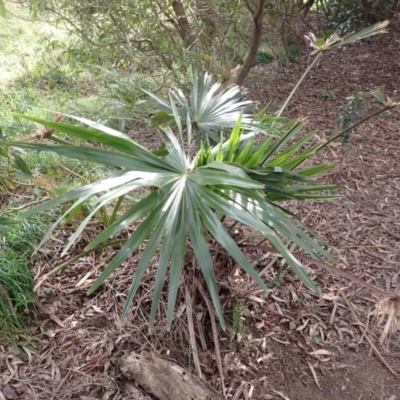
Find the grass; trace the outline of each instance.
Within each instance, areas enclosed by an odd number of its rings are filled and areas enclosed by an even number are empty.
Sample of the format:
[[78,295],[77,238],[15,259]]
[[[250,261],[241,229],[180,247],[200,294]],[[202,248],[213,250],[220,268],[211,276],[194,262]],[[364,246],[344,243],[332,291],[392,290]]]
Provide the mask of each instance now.
[[18,76],[23,72],[24,66],[30,66],[36,63],[37,52],[41,50],[41,42],[42,38],[47,37],[61,36],[61,33],[48,25],[38,22],[31,22],[28,12],[22,8],[12,4],[7,4],[8,14],[7,19],[2,19],[0,26],[0,36],[2,39],[0,43],[0,58],[2,61],[0,64],[0,81],[1,87],[7,86]]
[[247,341],[246,328],[246,321],[245,316],[248,312],[248,304],[241,300],[239,300],[235,303],[232,318],[232,328],[235,333],[239,336],[242,341],[247,344],[248,340]]
[[[35,127],[20,123],[12,117],[11,112],[28,112],[43,116],[43,112],[35,111],[41,107],[50,109],[54,107],[59,100],[52,94],[29,85],[23,84],[20,79],[37,61],[37,54],[41,46],[41,38],[57,34],[54,30],[44,24],[27,22],[29,16],[25,10],[10,4],[7,9],[11,12],[6,20],[2,19],[0,25],[0,88],[0,127],[3,135],[13,137],[30,134],[34,131]],[[22,345],[33,344],[29,331],[26,327],[34,314],[35,309],[34,282],[33,275],[28,261],[36,243],[48,227],[48,223],[44,223],[42,216],[12,225],[0,226],[0,344]],[[0,191],[12,192],[17,186],[12,182],[18,178],[4,172],[8,166],[8,160],[4,157],[0,157],[0,176],[1,180]],[[12,206],[20,206],[23,200],[21,200]],[[26,157],[18,152],[19,156]],[[0,216],[3,211],[0,207]],[[12,16],[16,14],[19,18]]]
[[33,291],[34,285],[33,275],[29,265],[28,258],[48,228],[51,220],[50,216],[38,215],[34,217],[9,226],[0,226],[0,340],[0,344],[9,343],[13,344],[14,346],[32,344],[32,340],[29,331],[26,327],[27,323],[31,321],[35,311],[35,300]]
[[138,121],[144,119],[146,106],[139,98],[144,98],[141,87],[152,90],[155,84],[149,77],[145,81],[141,75],[122,71],[110,62],[103,59],[99,50],[89,49],[80,43],[77,38],[65,31],[57,29],[42,21],[30,21],[30,16],[27,10],[15,4],[9,4],[7,8],[9,18],[0,20],[0,61],[0,123],[3,133],[11,136],[31,133],[35,128],[29,124],[23,125],[13,119],[10,112],[25,113],[44,118],[51,118],[55,111],[80,116],[99,121],[123,130],[132,128]]

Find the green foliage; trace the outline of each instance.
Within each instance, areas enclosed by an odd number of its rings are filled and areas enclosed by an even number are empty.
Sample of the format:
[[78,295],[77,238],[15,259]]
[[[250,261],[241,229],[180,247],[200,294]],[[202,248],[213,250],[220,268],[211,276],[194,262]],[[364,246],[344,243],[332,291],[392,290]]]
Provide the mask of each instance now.
[[26,342],[30,340],[28,331],[26,330],[25,325],[29,319],[27,311],[34,311],[34,295],[33,293],[34,281],[30,270],[25,259],[13,251],[4,248],[0,250],[0,333],[0,343],[4,341],[15,345],[22,340]]
[[365,24],[375,23],[392,17],[396,13],[400,12],[400,6],[396,0],[370,0],[364,1],[342,0],[327,0],[322,2],[321,3],[321,8],[326,24],[326,28],[331,29],[335,29],[341,35],[346,33]]
[[[343,110],[342,114],[338,116],[337,120],[341,125],[342,131],[346,130],[353,124],[357,117],[361,115],[362,111],[362,105],[364,98],[364,92],[358,92],[353,95],[345,99],[348,101]],[[350,137],[350,132],[345,133],[340,139],[343,145],[347,145],[349,141]]]
[[[33,174],[17,150],[11,151],[5,148],[0,148],[0,166],[5,166],[5,170],[7,171],[8,179],[4,176],[0,177],[0,189],[7,191],[8,188],[13,188],[14,186],[10,180],[11,176],[11,171],[15,171],[17,178],[29,180],[33,178]],[[2,134],[2,130],[0,128],[0,139],[6,139],[6,136]]]
[[[45,151],[52,151],[65,156],[96,162],[118,168],[109,177],[74,190],[23,213],[21,217],[26,217],[52,208],[60,204],[76,200],[45,235],[39,247],[46,241],[57,224],[75,208],[91,197],[94,208],[73,235],[63,251],[64,255],[79,236],[93,215],[101,208],[142,186],[151,186],[157,189],[135,204],[124,204],[128,209],[88,245],[88,250],[92,250],[119,234],[125,227],[145,218],[90,289],[89,294],[97,289],[143,242],[148,241],[136,271],[123,313],[127,313],[148,264],[160,245],[161,250],[150,322],[153,323],[166,274],[170,264],[170,280],[167,325],[171,324],[177,292],[183,265],[187,239],[189,238],[211,295],[220,323],[225,326],[211,259],[206,239],[210,233],[261,287],[265,289],[265,284],[235,243],[214,212],[227,216],[262,233],[284,258],[303,282],[312,289],[317,289],[300,264],[291,254],[281,237],[285,237],[315,258],[330,257],[328,253],[300,228],[299,224],[291,218],[290,214],[271,200],[320,197],[311,192],[329,190],[336,187],[319,185],[310,180],[309,176],[332,167],[322,166],[295,171],[291,171],[314,153],[315,147],[302,151],[302,147],[313,134],[282,150],[285,145],[301,130],[303,124],[297,120],[279,128],[276,137],[268,134],[259,144],[253,139],[263,131],[251,130],[241,134],[242,124],[240,117],[228,139],[215,147],[201,146],[193,160],[189,159],[191,139],[191,119],[187,119],[188,148],[186,153],[169,127],[161,127],[167,138],[168,155],[164,158],[158,157],[138,145],[130,138],[107,127],[82,118],[75,118],[95,130],[28,117],[24,117],[69,135],[108,146],[111,150],[84,147],[6,142],[1,144]],[[182,123],[177,109],[174,105],[172,110],[179,135],[183,139]],[[257,116],[261,121],[265,118],[262,113]],[[335,196],[325,194],[322,198],[330,198]],[[202,86],[197,80],[195,85]]]
[[232,329],[247,345],[248,341],[246,334],[246,325],[245,321],[246,315],[249,311],[248,310],[248,304],[245,302],[240,300],[235,303],[232,318]]
[[[193,62],[209,70],[220,69],[222,65],[232,68],[237,54],[236,50],[229,57],[223,50],[227,48],[236,49],[237,44],[243,42],[242,35],[249,26],[249,11],[243,2],[214,2],[210,10],[196,0],[192,0],[180,3],[182,7],[177,7],[176,2],[167,4],[163,1],[155,0],[142,2],[132,1],[111,0],[89,4],[76,0],[50,0],[43,2],[25,0],[24,4],[30,3],[33,17],[44,16],[55,24],[61,25],[80,38],[85,45],[85,57],[92,59],[94,54],[98,55],[98,62],[111,59],[114,65],[126,70],[135,70],[142,73],[148,72],[169,74],[176,81],[182,77],[186,78]],[[245,52],[248,51],[248,45],[244,44]]]
[[75,115],[84,116],[123,131],[130,129],[139,121],[143,122],[146,111],[143,106],[141,87],[152,91],[155,87],[154,79],[120,67],[112,60],[108,61],[103,49],[83,42],[73,35],[69,35],[64,31],[39,20],[27,23],[30,14],[26,8],[10,3],[7,7],[11,10],[6,20],[0,24],[0,58],[5,61],[0,64],[0,128],[8,138],[18,135],[29,135],[34,133],[34,127],[11,117],[10,111],[30,114],[50,119],[54,117],[54,111],[60,110]]
[[37,215],[13,224],[4,226],[0,225],[0,333],[0,342],[4,340],[15,345],[30,343],[31,341],[30,335],[26,328],[26,324],[35,310],[35,299],[33,290],[34,286],[34,279],[29,265],[28,258],[43,235],[48,228],[48,217],[41,215]]
[[5,18],[6,16],[6,10],[4,2],[4,0],[0,0],[0,17],[1,17]]
[[302,33],[298,28],[299,22],[301,18],[301,13],[299,8],[294,5],[295,1],[291,0],[269,0],[266,2],[265,17],[266,32],[263,36],[266,43],[273,51],[276,58],[285,59],[292,63],[295,62],[300,55],[300,46],[302,43]]
[[326,28],[337,30],[339,34],[344,34],[359,26],[363,23],[363,14],[359,2],[348,0],[343,2],[335,0],[327,0],[321,4],[321,10],[325,19]]
[[257,53],[256,57],[256,61],[263,64],[267,64],[272,63],[275,59],[275,58],[272,54],[265,52],[261,52],[261,51]]
[[282,51],[282,58],[283,58],[287,59],[290,63],[294,63],[298,61],[297,60],[302,54],[300,47],[296,44],[291,43],[293,44],[291,44],[286,45]]

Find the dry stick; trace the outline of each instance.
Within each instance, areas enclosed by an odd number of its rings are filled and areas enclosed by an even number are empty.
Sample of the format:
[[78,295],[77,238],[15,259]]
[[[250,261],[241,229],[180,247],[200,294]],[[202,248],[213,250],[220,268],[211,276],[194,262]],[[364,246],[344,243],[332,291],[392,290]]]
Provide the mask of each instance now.
[[55,393],[56,395],[60,389],[64,384],[67,379],[71,373],[71,370],[69,370],[66,375],[57,387]]
[[2,285],[0,282],[0,295],[3,296],[4,300],[9,308],[11,313],[14,313],[14,309],[10,298],[7,291]]
[[203,351],[207,351],[207,345],[205,339],[204,331],[203,326],[199,318],[196,318],[196,322],[198,333],[200,340],[201,346]]
[[246,384],[243,389],[243,394],[244,400],[250,400],[250,399],[247,389],[247,384]]
[[194,329],[193,318],[193,312],[192,308],[193,302],[190,291],[187,284],[185,285],[186,297],[186,307],[188,322],[189,335],[190,343],[192,349],[193,359],[195,367],[196,372],[199,378],[202,379],[202,374],[198,354]]
[[216,360],[222,388],[223,395],[226,396],[226,391],[224,383],[224,378],[222,369],[222,365],[219,345],[219,341],[217,328],[214,314],[212,306],[208,297],[205,291],[198,280],[195,280],[196,285],[204,299],[206,303],[207,308],[209,312],[211,322],[214,341],[215,347],[215,356]]
[[357,315],[354,309],[346,297],[341,289],[339,291],[341,295],[349,309],[352,315],[354,320],[358,327],[361,333],[361,334],[365,334],[365,337],[371,348],[375,354],[381,362],[393,375],[397,377],[398,375],[390,366],[382,356],[366,332],[363,331],[362,324]]
[[[370,290],[381,296],[390,296],[387,292],[376,287],[366,282],[347,271],[342,270],[336,267],[332,266],[328,264],[314,259],[295,252],[292,255],[302,261],[317,265],[323,268],[327,269],[347,278]],[[272,247],[267,246],[245,245],[240,246],[243,247],[256,249],[263,250],[268,252],[279,253],[279,251]]]
[[242,393],[244,389],[244,387],[246,384],[245,380],[244,382],[243,380],[240,385],[237,389],[234,395],[231,400],[239,400],[239,398]]
[[1,217],[6,214],[10,213],[13,211],[17,211],[22,210],[31,206],[37,205],[44,202],[45,201],[50,200],[50,197],[46,197],[48,196],[41,198],[40,200],[36,200],[28,203],[24,203],[23,205],[17,207],[7,208],[7,211],[0,214],[0,218]]

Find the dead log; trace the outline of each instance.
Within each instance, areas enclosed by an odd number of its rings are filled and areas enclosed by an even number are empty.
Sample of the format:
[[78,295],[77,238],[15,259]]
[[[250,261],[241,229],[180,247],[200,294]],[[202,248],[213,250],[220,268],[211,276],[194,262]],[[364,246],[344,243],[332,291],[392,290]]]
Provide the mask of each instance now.
[[147,392],[155,396],[160,400],[223,400],[223,397],[214,389],[205,382],[176,364],[158,357],[151,353],[145,352],[141,354],[132,353],[121,361],[121,369],[122,373],[126,379],[133,380]]

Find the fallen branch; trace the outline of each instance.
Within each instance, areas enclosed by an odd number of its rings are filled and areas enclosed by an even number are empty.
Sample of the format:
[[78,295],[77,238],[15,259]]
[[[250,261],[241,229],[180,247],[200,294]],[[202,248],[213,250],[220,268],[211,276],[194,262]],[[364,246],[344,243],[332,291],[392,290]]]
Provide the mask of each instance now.
[[203,297],[206,303],[207,309],[208,309],[211,322],[215,348],[215,356],[218,370],[220,378],[223,395],[225,396],[225,391],[224,378],[223,374],[221,357],[219,343],[218,331],[215,319],[214,310],[208,297],[207,294],[202,286],[199,281],[196,280],[196,285]]
[[203,400],[223,400],[223,398],[218,392],[196,376],[176,364],[158,357],[153,354],[144,351],[142,354],[132,353],[121,361],[121,369],[122,373],[126,379],[134,380],[139,385],[147,392],[155,396],[160,400],[176,400],[180,399]]

